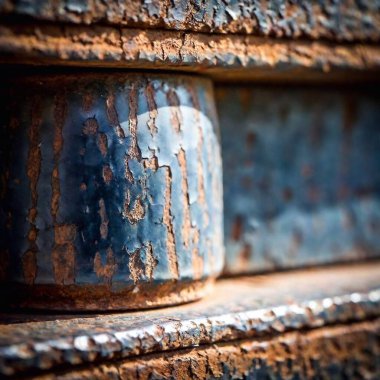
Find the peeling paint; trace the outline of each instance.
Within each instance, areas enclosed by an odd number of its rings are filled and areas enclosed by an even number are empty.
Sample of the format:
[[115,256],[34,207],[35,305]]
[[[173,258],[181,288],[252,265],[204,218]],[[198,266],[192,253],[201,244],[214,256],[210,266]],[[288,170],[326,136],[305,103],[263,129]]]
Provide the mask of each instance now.
[[[7,190],[4,197],[10,201],[2,202],[1,218],[10,257],[21,257],[24,252],[35,251],[35,259],[28,253],[24,263],[10,260],[9,278],[16,288],[33,282],[34,297],[29,297],[27,287],[22,305],[32,302],[33,306],[75,310],[88,309],[123,309],[167,305],[198,298],[209,290],[211,282],[220,273],[221,265],[210,265],[215,255],[209,255],[210,249],[223,261],[220,213],[212,210],[222,210],[222,204],[215,206],[214,183],[221,168],[220,162],[215,161],[212,167],[213,173],[208,173],[207,156],[207,144],[218,147],[217,122],[209,105],[195,111],[191,98],[213,91],[209,80],[192,76],[179,76],[148,74],[90,74],[80,73],[61,76],[25,77],[16,79],[23,85],[23,91],[16,93],[11,102],[12,112],[30,134],[24,107],[29,107],[31,99],[43,93],[44,99],[38,132],[40,136],[32,145],[34,150],[41,140],[41,168],[43,175],[38,180],[37,194],[40,198],[38,205],[38,217],[34,211],[30,214],[36,225],[24,232],[25,225],[12,223],[12,217],[26,211],[23,203],[19,204],[12,199],[14,193]],[[21,178],[18,185],[30,197],[31,189],[20,176],[15,162],[10,161],[6,186],[12,188],[15,179]],[[24,143],[17,145],[15,154],[23,158],[28,150]],[[39,275],[33,270],[20,280],[20,273],[35,263]],[[6,127],[7,133],[20,134],[21,128]],[[213,223],[204,224],[204,214],[213,215]],[[23,236],[16,245],[10,243],[15,234]],[[220,154],[217,147],[212,154]],[[203,144],[200,135],[208,142]],[[4,105],[9,97],[3,97]]]

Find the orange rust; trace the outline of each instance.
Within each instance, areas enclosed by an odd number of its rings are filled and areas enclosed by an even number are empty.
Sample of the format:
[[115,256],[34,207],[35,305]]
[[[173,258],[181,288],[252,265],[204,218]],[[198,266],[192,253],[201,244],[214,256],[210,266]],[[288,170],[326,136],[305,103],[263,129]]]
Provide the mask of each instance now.
[[112,180],[113,176],[113,172],[110,166],[108,165],[104,165],[103,168],[102,172],[103,171],[102,175],[105,183],[108,185],[109,185]]
[[[357,374],[361,377],[377,378],[378,370],[374,363],[378,354],[379,346],[378,337],[380,330],[380,319],[371,321],[319,328],[314,330],[289,332],[278,336],[222,343],[211,346],[203,346],[145,355],[132,358],[98,364],[94,366],[82,368],[68,368],[59,374],[60,380],[68,380],[73,378],[90,379],[107,379],[111,378],[119,380],[137,379],[142,380],[156,379],[201,380],[223,378],[243,379],[248,378],[277,378],[286,379],[296,377],[308,379],[315,378],[331,378],[332,373],[344,377],[348,374]],[[54,374],[48,374],[37,379],[45,380],[56,378]]]
[[182,118],[181,113],[179,108],[180,104],[177,94],[171,89],[169,89],[167,93],[167,97],[168,103],[171,107],[171,123],[175,132],[179,133],[181,129]]
[[129,155],[125,155],[124,164],[125,162],[125,177],[132,185],[134,182],[134,178],[132,173],[129,167],[129,162],[130,158]]
[[103,133],[99,133],[97,139],[97,144],[100,151],[103,157],[104,157],[107,155],[108,149],[107,135]]
[[64,285],[73,284],[75,281],[75,248],[73,244],[64,244],[60,245],[56,244],[53,248],[52,253],[52,257],[54,276],[56,284],[60,285]]
[[76,236],[76,226],[67,224],[65,225],[56,225],[54,227],[54,234],[55,244],[52,251],[53,273],[54,271],[55,282],[60,285],[73,284],[75,281],[75,256],[76,252],[74,244],[74,240]]
[[108,285],[111,285],[112,281],[112,278],[116,271],[117,267],[116,260],[115,260],[113,252],[111,248],[108,248],[107,251],[106,264],[104,265],[102,264],[102,260],[99,252],[96,252],[94,260],[94,271],[99,278],[103,278]]
[[128,189],[126,192],[124,205],[123,216],[128,219],[131,224],[135,224],[137,223],[144,218],[145,214],[145,209],[140,197],[137,198],[133,205],[132,209],[130,209],[130,193]]
[[37,273],[37,261],[36,252],[31,250],[27,250],[22,257],[22,265],[23,269],[24,277],[26,284],[32,285],[34,284]]
[[104,199],[100,199],[99,202],[99,213],[101,220],[100,230],[100,234],[102,239],[106,239],[108,235],[108,225],[109,221],[107,215],[105,206]]
[[146,247],[146,258],[145,271],[145,275],[151,282],[153,279],[153,273],[158,263],[157,259],[154,255],[153,248],[152,244],[149,242]]
[[178,279],[179,275],[178,261],[177,258],[175,242],[175,237],[173,227],[171,211],[171,196],[172,192],[171,187],[172,179],[170,167],[166,167],[166,176],[165,181],[166,185],[165,194],[165,201],[163,215],[163,222],[167,229],[167,253],[170,272],[174,279]]
[[157,116],[158,112],[157,111],[157,106],[154,97],[154,89],[152,83],[148,83],[146,86],[145,91],[149,112],[149,120],[147,123],[149,129],[152,136],[157,133],[158,129],[155,123]]
[[63,225],[56,225],[55,224],[54,229],[55,243],[59,245],[73,242],[76,236],[76,225],[65,224]]
[[84,126],[82,130],[85,135],[92,136],[96,135],[98,132],[99,126],[96,118],[95,117],[91,117],[87,119],[86,119],[84,123]]
[[31,114],[31,127],[29,128],[28,135],[30,143],[27,165],[27,175],[30,181],[31,201],[31,206],[29,210],[28,217],[30,224],[29,233],[28,231],[29,249],[22,255],[22,265],[24,278],[27,284],[33,284],[37,274],[37,264],[36,253],[38,249],[36,242],[38,234],[38,230],[35,225],[35,221],[37,216],[37,204],[38,198],[37,185],[41,167],[41,151],[39,145],[39,128],[41,121],[41,104],[39,98],[33,102]]
[[[341,82],[376,79],[379,68],[380,50],[378,46],[364,43],[334,44],[323,41],[312,42],[297,39],[291,40],[276,40],[251,36],[232,35],[207,35],[200,33],[189,34],[184,37],[182,32],[138,29],[122,29],[94,26],[90,27],[67,25],[54,26],[50,25],[1,25],[0,30],[0,48],[4,51],[12,51],[18,54],[5,55],[1,61],[12,62],[85,66],[157,69],[161,68],[206,73],[215,79],[225,81],[247,80],[276,82],[280,79],[293,82],[318,81],[337,81]],[[288,65],[288,69],[282,70],[283,65]],[[148,58],[142,58],[141,51]],[[353,74],[347,77],[347,71]]]
[[182,197],[183,217],[182,234],[184,246],[188,248],[189,244],[191,231],[191,221],[189,203],[187,175],[186,158],[185,151],[181,147],[177,156],[182,178],[181,179]]
[[106,100],[106,107],[107,115],[108,119],[111,124],[112,127],[115,128],[116,133],[119,138],[124,138],[125,136],[124,132],[120,125],[115,105],[115,94],[110,92],[107,97]]
[[116,291],[112,290],[108,284],[84,285],[77,285],[73,283],[64,282],[51,285],[35,284],[31,287],[25,284],[17,284],[7,285],[7,294],[12,294],[11,304],[21,307],[31,307],[39,309],[66,310],[72,311],[87,310],[112,310],[143,309],[173,305],[184,303],[200,299],[210,292],[212,286],[215,280],[211,277],[210,279],[194,281],[170,281],[163,283],[155,283],[146,281],[138,283],[138,293],[135,285],[123,287]]
[[64,96],[56,96],[54,100],[54,138],[53,142],[54,164],[51,181],[52,181],[52,188],[51,211],[54,224],[56,221],[59,207],[60,191],[59,168],[59,160],[60,156],[63,146],[63,138],[62,131],[67,111],[67,106],[65,101]]
[[94,101],[94,97],[92,93],[91,92],[87,92],[83,95],[82,100],[82,107],[85,112],[90,112],[93,106]]
[[130,253],[128,264],[129,269],[130,273],[130,277],[133,281],[135,284],[139,282],[145,271],[144,270],[144,264],[141,258],[141,248],[137,248],[131,255]]
[[131,158],[139,159],[141,158],[141,154],[140,150],[138,146],[137,137],[137,114],[138,106],[137,102],[138,98],[138,94],[137,85],[133,84],[130,91],[129,98],[129,129],[131,137],[131,145],[129,149],[129,153],[128,153]]
[[154,155],[150,158],[146,159],[142,159],[142,162],[145,169],[150,169],[153,171],[157,171],[157,170],[159,167],[158,162],[158,158]]

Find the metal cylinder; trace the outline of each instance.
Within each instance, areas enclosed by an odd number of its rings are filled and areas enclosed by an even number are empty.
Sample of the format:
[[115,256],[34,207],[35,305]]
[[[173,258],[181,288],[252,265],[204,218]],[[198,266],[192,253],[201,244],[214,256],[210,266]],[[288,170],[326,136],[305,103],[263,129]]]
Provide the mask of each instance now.
[[59,310],[91,310],[136,309],[175,304],[200,298],[223,268],[221,160],[211,81],[199,77],[132,73],[78,74],[29,76],[9,81],[2,86],[1,141],[1,202],[0,219],[1,225],[0,274],[4,296],[11,294],[11,303],[22,307],[45,308]]

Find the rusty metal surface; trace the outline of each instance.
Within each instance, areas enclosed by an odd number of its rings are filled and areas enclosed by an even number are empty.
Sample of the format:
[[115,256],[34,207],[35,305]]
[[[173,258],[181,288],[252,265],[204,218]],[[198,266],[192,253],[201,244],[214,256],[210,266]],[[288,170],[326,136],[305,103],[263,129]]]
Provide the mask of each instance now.
[[199,298],[209,289],[210,280],[217,276],[223,268],[221,162],[211,83],[206,79],[193,76],[175,76],[147,74],[78,74],[67,75],[44,75],[20,78],[3,85],[1,101],[3,108],[0,134],[2,183],[0,217],[1,274],[3,297],[19,306],[73,310],[132,309],[174,304]]
[[185,348],[192,348],[205,344],[212,344],[239,339],[261,340],[291,331],[317,328],[333,324],[361,321],[380,316],[380,262],[346,266],[340,266],[252,277],[219,280],[213,294],[198,302],[166,309],[121,314],[65,315],[34,315],[18,313],[5,313],[1,316],[0,337],[0,375],[15,375],[31,371],[60,369],[65,365],[72,365],[87,364],[106,360],[127,358],[150,353],[158,353]]
[[0,62],[5,63],[22,63],[32,65],[52,65],[109,67],[151,69],[183,70],[206,74],[217,80],[230,81],[242,80],[289,81],[295,82],[335,80],[345,82],[368,79],[372,81],[379,80],[380,60],[380,49],[378,45],[354,44],[338,45],[324,42],[296,41],[285,41],[237,35],[228,35],[184,34],[180,32],[117,28],[98,26],[79,26],[27,25],[5,24],[0,26]]
[[380,256],[380,93],[370,88],[365,89],[320,87],[256,87],[218,86],[216,96],[222,134],[222,145],[224,172],[225,240],[227,257],[226,272],[235,274],[363,259]]
[[83,24],[92,24],[97,23],[123,25],[135,27],[218,33],[248,34],[284,38],[297,38],[301,37],[315,39],[320,38],[343,41],[362,40],[378,41],[380,36],[380,4],[379,0],[318,1],[300,0],[302,1],[278,0],[261,1],[257,0],[235,0],[231,1],[219,0],[205,1],[201,0],[181,1],[160,0],[106,1],[51,0],[35,1],[3,0],[0,4],[0,14],[4,17],[25,17],[36,20]]
[[367,322],[335,327],[326,327],[311,331],[286,333],[277,337],[266,339],[256,339],[176,351],[158,355],[149,355],[132,359],[104,364],[83,369],[69,369],[54,373],[38,376],[39,380],[59,379],[63,380],[92,379],[134,380],[163,379],[199,380],[210,379],[357,379],[378,379],[380,375],[380,319],[372,322]]

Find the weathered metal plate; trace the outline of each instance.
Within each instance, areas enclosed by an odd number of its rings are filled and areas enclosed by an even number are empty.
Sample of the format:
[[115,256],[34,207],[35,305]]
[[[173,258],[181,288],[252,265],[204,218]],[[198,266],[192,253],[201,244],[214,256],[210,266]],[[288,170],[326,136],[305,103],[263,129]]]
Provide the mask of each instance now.
[[277,337],[266,339],[241,341],[183,350],[157,355],[151,355],[79,369],[67,369],[57,373],[51,373],[33,378],[41,380],[55,379],[59,380],[94,379],[130,380],[169,379],[191,380],[220,379],[325,379],[378,379],[380,375],[380,319],[371,322],[352,324],[345,326],[320,328],[314,331],[309,331],[286,333]]
[[222,145],[224,172],[225,238],[228,273],[243,273],[355,260],[380,256],[380,93],[372,89],[284,87],[237,87],[219,86],[216,92],[217,104],[222,132]]
[[144,0],[122,1],[117,0],[99,1],[51,0],[35,1],[3,0],[0,5],[1,16],[21,17],[38,20],[91,24],[97,23],[123,25],[136,27],[164,29],[210,33],[227,33],[250,34],[263,36],[296,38],[303,37],[314,39],[320,38],[343,41],[362,40],[378,41],[380,37],[380,4],[379,0],[319,1],[300,0],[302,1],[278,0],[261,1],[257,0],[235,0],[231,1],[219,0],[205,1],[201,0],[183,1],[157,0]]
[[237,35],[229,35],[185,34],[180,32],[117,28],[98,26],[46,25],[2,24],[0,28],[0,62],[5,63],[20,63],[34,65],[59,65],[108,67],[178,70],[183,70],[207,74],[217,80],[262,80],[275,82],[279,80],[296,82],[315,81],[337,81],[346,82],[370,79],[374,81],[379,80],[380,62],[380,49],[378,45],[352,43],[348,45],[331,44],[323,41],[314,42],[277,40]]
[[217,282],[215,292],[199,302],[172,308],[123,314],[83,315],[46,315],[5,313],[1,316],[0,337],[0,374],[16,376],[30,371],[55,370],[71,365],[74,371],[76,365],[130,357],[140,355],[195,347],[240,339],[249,339],[253,342],[269,339],[273,336],[295,330],[299,331],[334,324],[365,320],[380,317],[380,262],[341,266],[252,277],[221,280]]
[[211,81],[193,76],[177,76],[124,73],[92,74],[77,73],[69,75],[41,75],[11,80],[2,86],[1,103],[3,107],[0,140],[1,193],[0,200],[0,253],[3,296],[16,305],[71,310],[133,309],[174,304],[199,298],[205,293],[210,281],[220,273],[224,262],[222,222],[221,160]]

